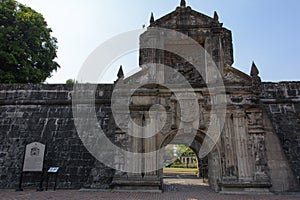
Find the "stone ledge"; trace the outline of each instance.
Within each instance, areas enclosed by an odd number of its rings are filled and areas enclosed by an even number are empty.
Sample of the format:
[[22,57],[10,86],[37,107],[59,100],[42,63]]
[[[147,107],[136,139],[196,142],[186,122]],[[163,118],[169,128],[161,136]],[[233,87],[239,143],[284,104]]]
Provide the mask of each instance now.
[[116,192],[120,193],[118,192],[131,193],[162,193],[162,190],[152,189],[138,189],[134,190],[126,189],[128,190],[122,189],[114,189],[110,191],[112,192]]
[[[0,105],[72,105],[72,100],[0,100]],[[95,99],[95,104],[105,104],[110,105],[111,101],[110,99]],[[82,101],[74,102],[75,103],[79,105],[82,104],[91,104],[91,101],[89,100],[83,101],[85,100],[80,100]]]
[[227,194],[272,194],[270,191],[270,189],[272,185],[270,182],[224,182],[220,183],[221,190],[220,193]]
[[115,178],[112,183],[111,186],[113,191],[118,191],[116,192],[122,191],[126,192],[130,191],[139,192],[162,192],[161,187],[161,181],[157,179],[146,179],[146,178],[142,180],[140,179],[129,178],[127,179],[121,179]]

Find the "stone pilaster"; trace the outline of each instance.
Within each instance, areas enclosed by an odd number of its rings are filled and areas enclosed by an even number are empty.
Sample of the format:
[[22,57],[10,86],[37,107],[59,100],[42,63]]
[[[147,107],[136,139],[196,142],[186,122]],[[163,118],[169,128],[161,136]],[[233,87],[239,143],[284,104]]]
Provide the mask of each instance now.
[[237,178],[237,159],[235,155],[236,150],[235,139],[235,134],[234,130],[232,114],[231,113],[227,113],[226,118],[224,129],[224,131],[222,135],[222,138],[224,158],[223,180],[228,179],[232,180],[236,180]]
[[[146,177],[151,176],[156,176],[158,172],[154,171],[149,172],[150,170],[158,168],[157,167],[157,154],[155,153],[156,149],[156,137],[150,137],[144,139],[145,151],[145,165]],[[153,122],[150,126],[150,118],[146,118],[146,122],[147,126],[145,131],[150,133],[152,135],[155,130],[155,125]]]
[[172,129],[176,129],[177,127],[176,121],[177,115],[176,110],[177,112],[177,102],[174,95],[173,97],[172,95],[171,100],[171,119],[172,117],[171,122],[171,127]]
[[251,110],[247,111],[247,119],[248,123],[247,124],[249,135],[249,141],[251,150],[251,154],[253,158],[255,161],[255,167],[254,180],[257,181],[269,181],[267,163],[266,155],[265,138],[265,132],[263,126],[262,111],[258,110],[260,109],[254,109],[256,110]]
[[248,148],[248,137],[246,129],[245,112],[243,111],[237,111],[233,113],[233,124],[235,136],[236,144],[236,152],[238,168],[238,179],[241,181],[247,181],[252,180],[253,172],[253,164]]

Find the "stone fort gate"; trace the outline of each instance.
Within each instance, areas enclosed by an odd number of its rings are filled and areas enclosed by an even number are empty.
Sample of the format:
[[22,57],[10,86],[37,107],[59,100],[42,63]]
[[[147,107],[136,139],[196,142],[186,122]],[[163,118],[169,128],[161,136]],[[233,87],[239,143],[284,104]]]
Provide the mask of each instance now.
[[[227,30],[220,21],[217,13],[210,17],[193,10],[182,0],[176,10],[156,20],[151,15],[150,26],[140,37],[140,61],[141,71],[125,79],[121,68],[118,74],[118,79],[114,84],[88,85],[80,84],[76,86],[83,94],[94,94],[94,108],[83,101],[76,102],[82,111],[87,111],[84,119],[78,119],[72,111],[73,87],[66,85],[0,85],[0,92],[0,145],[0,188],[12,188],[18,183],[15,175],[20,173],[25,144],[37,141],[48,144],[45,160],[45,168],[51,166],[60,166],[59,188],[105,188],[110,187],[116,189],[160,189],[162,185],[162,172],[160,168],[164,158],[158,153],[146,154],[160,149],[169,144],[188,144],[200,158],[205,155],[208,159],[210,185],[215,191],[230,192],[243,191],[247,192],[290,191],[300,190],[298,182],[300,165],[297,146],[300,142],[299,131],[299,107],[300,86],[299,82],[273,83],[261,83],[258,70],[253,62],[250,76],[232,67],[233,61],[232,31]],[[77,123],[88,128],[94,126],[93,121],[89,121],[89,112],[95,112],[99,123],[107,138],[118,147],[128,152],[145,153],[146,156],[127,157],[121,152],[111,152],[109,147],[102,149],[98,155],[108,155],[109,167],[96,160],[88,150],[102,143],[93,137],[96,131],[81,135]],[[179,35],[180,41],[152,32],[158,28],[173,30],[185,35]],[[34,184],[33,175],[23,177],[26,185]],[[287,126],[284,122],[288,119],[294,126]],[[199,46],[207,52],[198,53]],[[95,87],[97,92],[90,92],[90,87]],[[221,116],[224,120],[214,120]],[[115,96],[113,91],[120,91]],[[194,47],[193,42],[199,44]],[[211,126],[217,129],[210,130]],[[217,71],[210,69],[215,67]]]
[[[268,191],[271,186],[270,172],[267,164],[265,140],[266,128],[268,124],[265,114],[257,101],[259,93],[260,80],[256,66],[252,66],[251,77],[231,67],[233,63],[233,52],[231,32],[223,27],[219,20],[216,12],[212,18],[194,11],[182,1],[180,6],[173,12],[157,20],[151,16],[149,29],[140,37],[140,64],[142,71],[124,80],[120,71],[118,83],[125,84],[141,84],[141,87],[136,90],[130,98],[130,102],[120,104],[121,106],[115,109],[117,116],[116,123],[119,127],[115,134],[118,141],[124,137],[124,132],[136,132],[136,137],[127,137],[127,149],[134,152],[147,153],[155,151],[170,143],[181,144],[186,144],[192,148],[199,157],[202,146],[211,145],[212,149],[208,148],[209,180],[210,186],[216,190],[228,191],[235,190]],[[116,164],[122,170],[127,161],[131,163],[130,167],[135,168],[137,173],[116,173],[112,184],[114,188],[144,188],[160,189],[162,184],[162,169],[152,172],[147,169],[161,168],[162,156],[155,153],[144,157],[131,159],[123,155],[116,155]],[[220,73],[220,78],[224,83],[224,108],[213,109],[213,101],[218,98],[218,91],[210,92],[206,84],[209,76],[214,76],[216,72],[210,70],[213,66],[212,61]],[[208,56],[203,52],[195,54],[199,50],[187,39],[180,35],[175,39],[163,36],[150,29],[156,27],[174,30],[183,33],[191,38],[208,52]],[[214,141],[204,144],[205,137],[215,137],[207,134],[209,126],[222,126],[214,124],[212,115],[222,115],[221,109],[223,109],[224,126],[220,127]],[[132,128],[134,124],[138,124],[159,133],[151,137],[143,137],[143,128]],[[153,105],[159,105],[155,113],[155,122],[151,125],[151,117],[149,113]],[[125,104],[129,105],[129,112],[125,112],[121,107]],[[184,86],[184,80],[188,82],[193,90]],[[188,95],[189,92],[194,92],[194,98]],[[117,96],[118,101],[122,101],[122,96]],[[161,83],[165,84],[173,88],[164,87]],[[168,31],[161,30],[166,36]],[[198,70],[192,64],[200,66]],[[164,66],[172,68],[174,72]],[[165,117],[161,113],[167,112]],[[217,84],[211,87],[217,88]],[[197,108],[197,114],[193,113]]]
[[[122,97],[122,95],[113,95],[112,100],[121,102],[113,111],[117,116],[115,120],[117,126],[116,133],[116,140],[126,144],[125,148],[131,152],[145,153],[145,156],[131,158],[124,155],[115,155],[115,164],[117,169],[126,169],[127,163],[136,173],[116,173],[111,185],[116,189],[138,188],[143,189],[160,189],[162,185],[162,170],[151,171],[162,167],[163,159],[159,152],[150,154],[169,144],[185,144],[191,147],[199,158],[205,155],[208,159],[210,186],[217,191],[227,192],[236,191],[251,191],[266,192],[278,184],[272,174],[276,169],[268,164],[268,158],[272,157],[274,152],[269,149],[268,145],[277,145],[279,144],[269,144],[267,134],[274,134],[266,112],[260,104],[261,82],[258,69],[253,62],[250,76],[232,67],[233,61],[233,52],[231,32],[223,27],[216,12],[212,18],[197,12],[186,6],[185,1],[181,1],[181,5],[173,12],[157,20],[152,15],[150,21],[150,28],[140,36],[140,65],[143,70],[124,80],[121,68],[118,74],[119,78],[114,89],[118,88],[124,93],[129,94],[135,89],[130,97]],[[190,40],[181,35],[174,37],[177,33],[167,33],[169,29],[178,31],[191,38],[206,51],[201,52]],[[293,181],[289,180],[289,170],[282,170],[284,182],[291,184],[287,187],[293,187]],[[124,105],[129,105],[127,112],[123,109]],[[158,27],[166,30],[155,31]],[[218,84],[218,77],[223,84]],[[185,86],[186,81],[190,88]],[[217,99],[224,97],[223,101]],[[225,120],[219,119],[221,115]],[[127,133],[125,141],[123,136]],[[148,133],[156,135],[144,135]],[[212,70],[214,66],[216,71]]]

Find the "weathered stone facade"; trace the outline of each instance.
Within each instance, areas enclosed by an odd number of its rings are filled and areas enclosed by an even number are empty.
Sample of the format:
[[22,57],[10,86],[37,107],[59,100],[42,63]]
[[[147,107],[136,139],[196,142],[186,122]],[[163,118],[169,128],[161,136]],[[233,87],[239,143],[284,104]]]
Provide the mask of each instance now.
[[[93,157],[86,149],[83,145],[76,131],[72,114],[72,109],[71,96],[73,87],[69,85],[1,85],[0,88],[0,111],[1,115],[0,122],[1,126],[0,135],[0,172],[1,176],[0,183],[0,188],[15,188],[18,183],[26,144],[37,141],[41,142],[47,145],[44,165],[45,169],[52,166],[56,166],[60,167],[58,179],[58,187],[63,188],[81,188],[88,182],[88,178],[97,161]],[[103,127],[110,136],[115,137],[107,130],[111,128],[109,122],[111,111],[109,104],[113,85],[99,85],[99,91],[103,91],[103,96],[97,98],[98,103],[96,107],[99,120]],[[40,181],[40,174],[30,173],[26,173],[24,179],[24,186],[28,185],[34,186]],[[107,187],[114,172],[101,164],[103,177],[101,177],[102,187]]]
[[[175,11],[157,20],[152,17],[150,27],[140,38],[140,63],[143,70],[124,80],[122,70],[118,74],[118,82],[110,85],[98,85],[94,94],[89,84],[79,86],[82,96],[95,95],[95,108],[84,101],[77,103],[82,106],[86,119],[77,119],[72,112],[73,86],[63,85],[0,85],[0,109],[1,113],[0,124],[0,188],[11,188],[17,186],[25,145],[35,141],[47,144],[45,167],[58,166],[62,169],[59,174],[58,188],[100,188],[127,189],[162,189],[162,170],[148,172],[147,168],[153,168],[163,161],[158,153],[143,159],[139,162],[124,155],[110,156],[115,168],[126,170],[126,163],[131,162],[133,167],[141,173],[127,173],[106,167],[92,156],[83,144],[74,125],[75,120],[87,128],[93,126],[89,118],[95,110],[98,121],[106,136],[112,143],[128,151],[145,153],[157,150],[171,143],[182,143],[193,135],[191,147],[199,157],[208,135],[210,124],[218,126],[218,121],[213,121],[211,117],[220,115],[219,110],[212,110],[212,104],[218,102],[218,87],[211,89],[205,83],[206,78],[213,75],[208,68],[212,66],[206,54],[200,55],[199,62],[193,60],[194,46],[187,40],[167,40],[152,34],[151,29],[159,27],[178,31],[190,37],[206,50],[216,65],[224,82],[226,105],[225,121],[220,136],[207,156],[209,168],[209,184],[215,191],[228,192],[265,192],[274,191],[278,192],[299,190],[299,179],[300,129],[299,103],[300,87],[299,82],[273,83],[262,83],[259,76],[259,71],[253,62],[250,76],[232,67],[233,61],[232,35],[219,21],[217,13],[211,18],[193,10],[182,1]],[[126,96],[113,97],[112,91],[121,83],[128,85],[117,89],[126,94],[132,91],[136,85],[149,81],[154,83],[139,86],[130,97],[128,112],[122,104],[115,111],[117,119],[112,114],[111,104],[115,102],[126,102]],[[131,131],[138,135],[143,135],[143,129],[130,129],[135,123],[141,126],[152,124],[150,111],[156,104],[155,123],[147,128],[160,131],[155,135],[147,138],[138,138],[125,134]],[[193,100],[181,86],[181,77],[190,83],[197,100]],[[163,68],[155,68],[147,65],[149,62],[168,66],[181,74],[168,72]],[[23,184],[30,185],[39,180],[38,175],[27,174]],[[190,55],[191,59],[186,59],[171,52],[163,50],[167,48]],[[87,134],[85,140],[94,145],[100,143],[93,136],[93,132]],[[195,107],[199,107],[196,119],[192,117]],[[200,74],[191,63],[200,65]],[[160,45],[161,50],[155,50],[148,47]],[[170,85],[172,89],[154,82]],[[99,153],[111,155],[113,153],[104,151]],[[182,104],[186,106],[187,110],[182,110]],[[180,102],[177,95],[184,97]]]
[[[269,150],[274,152],[268,157],[269,166],[275,168],[271,176],[279,181],[273,183],[273,187],[282,188],[286,189],[288,187],[292,190],[299,190],[300,176],[300,162],[299,158],[300,152],[299,144],[300,136],[300,114],[300,82],[280,82],[278,83],[262,83],[262,91],[260,98],[261,103],[271,124],[267,125],[271,128],[267,131],[271,131],[277,135],[269,137]],[[284,177],[288,178],[288,182],[284,181]]]

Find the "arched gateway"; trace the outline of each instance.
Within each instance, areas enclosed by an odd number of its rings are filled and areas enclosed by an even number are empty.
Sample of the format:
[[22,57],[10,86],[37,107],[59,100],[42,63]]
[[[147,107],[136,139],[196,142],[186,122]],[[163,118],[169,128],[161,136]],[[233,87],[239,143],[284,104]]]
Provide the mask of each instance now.
[[[44,173],[51,167],[60,167],[57,183],[58,188],[127,189],[159,190],[162,186],[163,147],[169,144],[184,144],[190,146],[199,158],[208,157],[209,172],[208,176],[210,187],[219,192],[276,192],[299,191],[300,170],[299,149],[299,110],[300,82],[266,83],[261,82],[258,69],[253,62],[250,76],[232,67],[233,61],[232,33],[221,24],[217,13],[210,17],[194,11],[182,0],[176,10],[156,20],[151,16],[150,25],[140,37],[140,61],[141,71],[125,79],[121,68],[118,74],[118,80],[113,84],[77,84],[73,86],[44,84],[36,85],[0,84],[0,188],[12,188],[17,185],[22,171],[24,150],[27,144],[34,142],[40,142],[47,145],[44,161]],[[23,185],[34,186],[40,178],[40,174],[26,173],[23,178]],[[114,51],[125,48],[119,43],[125,40],[116,40]],[[97,58],[109,58],[111,52],[102,52]],[[125,44],[131,43],[126,40]]]
[[[140,64],[142,70],[128,79],[123,80],[122,72],[116,85],[125,90],[127,84],[131,85],[128,94],[137,83],[137,90],[130,96],[128,112],[124,112],[121,108],[115,110],[117,117],[116,124],[120,125],[118,121],[126,122],[117,129],[117,137],[123,137],[122,133],[136,132],[134,136],[127,137],[127,151],[148,154],[143,157],[130,160],[134,173],[116,172],[112,184],[114,189],[160,189],[162,185],[162,172],[161,168],[162,158],[159,152],[152,154],[147,153],[156,151],[169,144],[183,143],[193,147],[198,157],[208,156],[210,186],[216,191],[228,192],[237,191],[254,192],[268,192],[270,188],[276,181],[272,177],[272,169],[268,164],[268,156],[272,156],[272,152],[266,150],[266,134],[273,134],[267,116],[259,104],[260,84],[259,72],[254,63],[249,76],[232,67],[233,61],[232,33],[224,27],[215,11],[213,19],[193,10],[182,1],[180,6],[173,12],[155,21],[152,13],[148,29],[140,38]],[[186,38],[179,34],[176,39],[167,36],[169,30],[175,30],[194,40],[205,51],[201,52]],[[116,155],[116,167],[123,170],[122,165],[126,166],[127,159],[120,159],[121,155]],[[155,132],[155,135],[145,136],[147,132]],[[187,82],[190,87],[181,87]],[[223,106],[216,108],[215,102]],[[219,72],[211,70],[215,66]],[[139,125],[146,128],[139,128],[133,124]],[[216,79],[218,72],[221,80]],[[223,87],[224,91],[215,89]],[[158,27],[165,29],[157,31]],[[215,127],[215,132],[209,129]],[[118,100],[123,99],[119,95]],[[223,97],[221,101],[216,100]],[[190,97],[189,93],[194,93]]]

